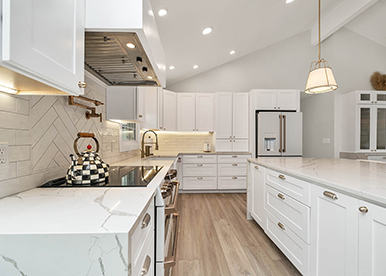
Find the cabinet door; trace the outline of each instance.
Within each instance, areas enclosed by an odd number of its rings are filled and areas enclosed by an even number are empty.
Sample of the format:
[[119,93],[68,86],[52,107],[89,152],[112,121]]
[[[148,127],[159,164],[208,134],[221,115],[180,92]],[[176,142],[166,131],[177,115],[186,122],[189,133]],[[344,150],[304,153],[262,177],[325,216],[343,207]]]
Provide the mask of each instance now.
[[196,110],[195,107],[195,94],[189,93],[177,93],[177,130],[180,131],[196,131],[195,114]]
[[159,118],[158,111],[159,107],[158,106],[159,100],[158,87],[138,87],[137,89],[138,93],[143,93],[144,95],[145,111],[144,109],[145,115],[145,120],[146,121],[141,124],[141,128],[150,129],[159,129],[159,125],[158,122]]
[[171,131],[175,131],[177,126],[177,122],[176,117],[177,119],[177,98],[176,93],[170,91],[164,90],[163,91],[163,124],[164,130]]
[[255,105],[256,110],[272,110],[276,109],[277,106],[276,101],[276,90],[260,90],[256,92],[255,99],[256,100]]
[[297,90],[277,90],[276,96],[277,108],[277,109],[284,110],[294,110],[294,111],[298,110],[299,106],[300,96],[300,92]]
[[374,110],[374,118],[376,118],[375,128],[375,142],[376,146],[375,147],[375,151],[380,152],[385,152],[386,150],[386,105],[381,107],[377,106]]
[[222,139],[216,139],[215,146],[215,151],[218,152],[232,152],[233,147],[232,141],[234,140]]
[[2,65],[22,74],[70,94],[84,94],[84,90],[78,87],[78,81],[84,81],[84,0],[73,1],[51,0],[3,0],[2,29]]
[[377,91],[373,92],[374,94],[374,103],[379,104],[386,104],[386,92],[382,91]]
[[137,120],[136,93],[136,87],[113,86],[109,86],[106,90],[106,115],[107,119],[112,120],[135,121]]
[[375,128],[375,122],[373,118],[374,114],[374,107],[369,105],[364,105],[362,106],[358,106],[357,113],[358,122],[357,129],[356,139],[357,143],[356,147],[357,151],[365,151],[367,152],[374,149],[374,138],[375,138],[373,133]]
[[359,207],[366,207],[369,211],[361,213],[358,209],[359,217],[359,275],[373,276],[380,275],[386,275],[386,264],[385,260],[386,250],[386,209],[382,207],[362,201],[359,201]]
[[[358,275],[357,270],[358,229],[358,200],[322,187],[311,185],[311,236],[310,240],[311,250],[311,266],[310,275],[320,276],[331,275],[348,275],[353,276]],[[330,198],[335,194],[337,199]]]
[[215,128],[216,134],[216,138],[230,138],[233,136],[232,131],[232,120],[233,116],[232,111],[232,93],[215,93],[215,101],[216,117],[215,119],[216,123]]
[[233,128],[233,138],[243,138],[248,139],[249,133],[249,94],[247,93],[233,93],[233,124],[232,122]]
[[161,130],[165,129],[164,128],[164,121],[163,117],[164,113],[163,108],[163,89],[160,87],[157,88],[158,102],[158,113],[157,111],[158,117],[158,127]]
[[248,139],[234,139],[232,143],[232,151],[235,152],[248,152],[249,150],[249,143]]
[[136,91],[137,101],[137,110],[136,108],[137,114],[136,113],[137,118],[137,121],[142,123],[146,121],[145,112],[145,92],[143,89],[139,89],[139,87],[137,87],[137,93]]
[[201,94],[196,94],[196,127],[197,131],[214,131],[213,117],[214,117],[213,111],[214,109],[214,95],[210,93],[199,93]]
[[265,193],[264,189],[265,185],[265,168],[255,164],[251,164],[251,169],[252,177],[251,181],[252,197],[252,210],[251,215],[261,227],[265,230],[266,229],[265,220],[266,222],[264,204],[264,198]]

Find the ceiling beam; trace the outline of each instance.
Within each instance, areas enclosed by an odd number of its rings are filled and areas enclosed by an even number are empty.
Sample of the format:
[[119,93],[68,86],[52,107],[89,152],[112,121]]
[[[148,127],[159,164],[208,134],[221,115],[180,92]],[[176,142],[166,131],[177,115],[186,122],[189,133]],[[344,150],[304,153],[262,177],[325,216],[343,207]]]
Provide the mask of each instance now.
[[[378,1],[379,0],[344,0],[342,2],[326,15],[322,15],[322,19],[321,38],[322,41],[327,38],[360,14]],[[311,35],[311,45],[318,45],[318,23],[312,28]]]

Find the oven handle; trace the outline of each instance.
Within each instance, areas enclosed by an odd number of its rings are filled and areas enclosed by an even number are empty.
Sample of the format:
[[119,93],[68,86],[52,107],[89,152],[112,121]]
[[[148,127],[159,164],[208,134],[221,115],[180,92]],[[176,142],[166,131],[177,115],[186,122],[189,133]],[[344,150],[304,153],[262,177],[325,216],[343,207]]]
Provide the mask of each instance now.
[[164,269],[168,269],[174,266],[175,266],[176,262],[177,250],[178,234],[179,224],[179,214],[177,213],[173,213],[169,215],[172,216],[172,219],[175,219],[176,223],[175,221],[174,240],[172,246],[173,246],[172,255],[173,256],[169,256],[165,257],[164,268]]
[[165,214],[167,215],[176,212],[177,210],[178,197],[179,187],[180,185],[178,181],[174,181],[171,183],[173,183],[175,187],[174,190],[174,196],[173,203],[169,205],[165,206]]

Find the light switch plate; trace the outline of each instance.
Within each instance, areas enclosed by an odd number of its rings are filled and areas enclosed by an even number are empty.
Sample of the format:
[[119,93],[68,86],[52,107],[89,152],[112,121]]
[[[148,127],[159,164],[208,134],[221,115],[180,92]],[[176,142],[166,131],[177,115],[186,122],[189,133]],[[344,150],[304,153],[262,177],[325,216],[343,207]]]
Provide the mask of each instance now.
[[4,167],[9,165],[9,147],[8,143],[0,143],[0,167]]

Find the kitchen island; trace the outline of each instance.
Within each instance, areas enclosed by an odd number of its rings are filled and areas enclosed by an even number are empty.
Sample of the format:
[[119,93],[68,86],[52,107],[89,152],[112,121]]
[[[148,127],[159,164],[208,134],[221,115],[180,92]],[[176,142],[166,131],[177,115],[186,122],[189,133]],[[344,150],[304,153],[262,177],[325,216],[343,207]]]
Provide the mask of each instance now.
[[382,258],[386,253],[386,163],[340,159],[280,158],[260,158],[256,159],[248,159],[248,217],[255,219],[265,232],[299,270],[304,275],[386,275],[386,265]]
[[[62,276],[75,275],[138,275],[137,270],[142,267],[142,260],[137,251],[154,252],[154,197],[173,161],[163,160],[143,160],[135,158],[118,163],[122,165],[129,166],[164,166],[162,170],[156,175],[147,187],[111,188],[100,187],[92,188],[38,188],[0,199],[0,275],[12,276],[27,275],[58,275]],[[150,214],[150,221],[143,227],[144,216]],[[140,228],[144,229],[141,234]]]

